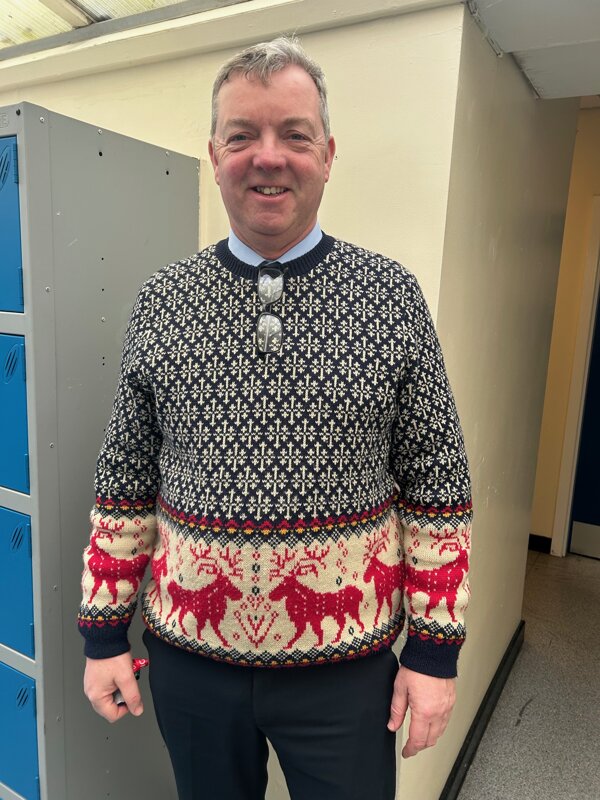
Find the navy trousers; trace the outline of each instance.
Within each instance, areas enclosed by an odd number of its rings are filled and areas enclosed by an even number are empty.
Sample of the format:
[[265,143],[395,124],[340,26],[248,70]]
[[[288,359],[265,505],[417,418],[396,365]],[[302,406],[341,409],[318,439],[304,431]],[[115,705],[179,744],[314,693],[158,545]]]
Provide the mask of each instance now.
[[364,658],[330,665],[270,669],[234,666],[189,653],[167,644],[146,631],[143,638],[150,657],[149,678],[157,719],[172,762],[180,800],[264,800],[267,781],[268,739],[277,753],[292,800],[393,800],[395,793],[395,735],[387,730],[393,685],[398,668],[397,657],[389,650]]

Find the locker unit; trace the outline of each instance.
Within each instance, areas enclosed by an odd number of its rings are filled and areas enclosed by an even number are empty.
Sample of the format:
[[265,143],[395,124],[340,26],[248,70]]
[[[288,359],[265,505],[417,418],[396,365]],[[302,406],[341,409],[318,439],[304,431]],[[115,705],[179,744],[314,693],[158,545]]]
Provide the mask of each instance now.
[[[145,677],[141,686],[146,702],[143,718],[127,717],[113,727],[95,714],[83,694],[83,642],[75,624],[80,595],[81,556],[89,536],[95,462],[112,405],[125,329],[139,285],[160,267],[198,250],[198,160],[24,103],[0,108],[0,800],[127,800],[131,797],[177,799],[168,758],[153,715]],[[133,655],[142,655],[141,622],[132,626]]]

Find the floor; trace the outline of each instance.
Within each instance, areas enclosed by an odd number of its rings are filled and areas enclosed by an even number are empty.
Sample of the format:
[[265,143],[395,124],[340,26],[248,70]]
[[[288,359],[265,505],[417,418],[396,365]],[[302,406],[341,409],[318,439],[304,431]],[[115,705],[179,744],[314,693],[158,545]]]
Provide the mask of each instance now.
[[459,800],[600,800],[600,561],[574,555],[561,559],[537,552],[529,552],[523,614],[526,623],[524,644],[510,675],[459,795]]

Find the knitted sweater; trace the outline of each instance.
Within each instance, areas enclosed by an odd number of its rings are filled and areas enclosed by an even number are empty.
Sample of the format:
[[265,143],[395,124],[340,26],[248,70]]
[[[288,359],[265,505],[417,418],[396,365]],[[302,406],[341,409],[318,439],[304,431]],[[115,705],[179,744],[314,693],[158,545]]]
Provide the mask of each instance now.
[[97,464],[91,540],[84,554],[83,597],[79,622],[90,658],[110,657],[128,651],[127,631],[148,562],[152,575],[142,594],[142,615],[148,628],[164,641],[197,654],[240,665],[274,667],[325,663],[367,655],[393,644],[407,618],[408,636],[400,661],[411,669],[440,677],[454,677],[459,649],[464,639],[463,614],[468,598],[467,571],[471,514],[470,485],[462,435],[433,324],[415,278],[397,262],[325,235],[311,252],[285,265],[285,291],[277,310],[283,318],[283,349],[266,357],[256,351],[256,324],[261,308],[256,289],[257,270],[234,258],[225,241],[157,272],[140,289],[127,330],[116,399]]

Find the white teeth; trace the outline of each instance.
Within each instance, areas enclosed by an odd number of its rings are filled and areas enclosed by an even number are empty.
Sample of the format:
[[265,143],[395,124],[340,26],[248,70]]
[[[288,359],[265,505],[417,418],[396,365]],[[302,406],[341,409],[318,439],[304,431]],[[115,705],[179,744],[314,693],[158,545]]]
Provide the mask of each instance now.
[[261,193],[266,195],[275,194],[280,194],[287,190],[282,187],[255,187],[255,190]]

